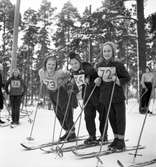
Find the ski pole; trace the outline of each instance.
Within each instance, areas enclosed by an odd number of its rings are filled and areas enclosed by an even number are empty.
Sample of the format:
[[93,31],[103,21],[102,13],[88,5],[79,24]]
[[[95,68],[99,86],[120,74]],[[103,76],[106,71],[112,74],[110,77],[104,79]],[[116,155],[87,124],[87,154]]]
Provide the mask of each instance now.
[[21,111],[23,111],[24,105],[24,98],[23,96],[21,100],[22,106],[20,108]]
[[24,95],[22,102],[22,106],[21,111],[23,111],[25,105],[26,116],[28,117],[28,122],[31,123],[34,121],[30,118],[30,115],[27,109],[27,104],[25,102],[25,97]]
[[[79,131],[80,131],[80,125],[81,125],[82,113],[83,113],[83,107],[79,104],[80,108],[81,108],[81,111],[80,114],[78,116],[75,122],[74,122],[74,124],[70,130],[69,133],[67,136],[65,140],[67,140],[68,137],[71,131],[71,130],[76,124],[78,121],[79,120],[79,126],[78,126],[78,131],[77,134],[79,134]],[[59,143],[57,144],[57,146],[56,146],[56,151],[59,157],[63,157],[63,150],[62,150],[63,145],[65,144],[63,143],[61,146],[61,147],[58,146]],[[76,145],[75,145],[75,148],[77,147],[77,143],[79,142],[76,140]],[[79,119],[80,119],[80,120]]]
[[27,140],[34,140],[34,138],[32,138],[32,134],[34,127],[35,122],[38,110],[39,104],[39,99],[36,106],[36,108],[35,113],[32,126],[30,132],[29,137],[27,137]]
[[31,124],[33,121],[30,117],[31,112],[29,115],[29,112],[27,108],[27,103],[25,107],[26,107],[26,114],[28,118],[28,122]]
[[[147,93],[147,89],[146,89],[143,94],[142,94],[137,102],[138,102],[140,108],[140,104],[141,100],[146,93]],[[130,109],[130,112],[131,110],[134,106],[134,104],[133,104]]]
[[[83,107],[80,113],[77,117],[77,118],[74,123],[69,132],[68,135],[67,135],[65,140],[67,140],[68,137],[73,128],[77,122],[80,117],[81,117],[82,113],[84,110],[84,109],[88,103],[88,102],[90,99],[96,87],[96,85],[95,85],[92,90],[89,96],[86,101],[86,102]],[[62,147],[63,147],[65,143],[62,143],[60,147],[57,145],[56,147],[56,151],[59,156],[59,157],[63,157],[63,152]]]
[[110,98],[109,106],[108,106],[106,118],[103,132],[102,137],[102,141],[101,142],[99,151],[96,157],[97,159],[97,163],[96,167],[100,166],[99,165],[99,161],[102,165],[104,163],[102,161],[99,157],[99,156],[102,150],[104,140],[104,136],[106,131],[107,124],[109,117],[109,115],[111,107],[113,97],[115,88],[116,80],[115,80],[112,87],[112,90]]
[[141,100],[143,96],[147,93],[148,89],[145,89],[145,90],[141,96],[140,99]]
[[10,121],[11,114],[9,105],[7,104],[6,99],[5,97],[4,100],[4,104],[8,113],[8,117],[7,120]]
[[[79,135],[81,123],[82,117],[82,113],[81,113],[78,127],[77,136],[78,138]],[[84,99],[86,95],[86,91],[87,85],[85,85],[84,92],[83,101],[84,103]],[[81,110],[84,109],[84,106],[81,106],[79,103],[79,107],[80,105]],[[77,147],[78,143],[78,141],[76,141],[75,147]],[[83,105],[84,105],[84,104],[83,103]]]
[[56,123],[56,116],[58,111],[59,97],[60,92],[60,88],[58,88],[57,98],[56,103],[56,108],[54,121],[53,130],[52,142],[54,142],[55,133]]
[[[65,113],[61,127],[60,134],[59,133],[59,137],[60,139],[61,135],[65,121],[67,114],[70,102],[72,93],[72,91],[71,91],[69,96],[68,103],[67,104]],[[52,142],[54,142],[55,129],[56,123],[56,116],[58,111],[59,97],[60,91],[59,93],[60,87],[58,90],[57,99],[56,110],[54,122],[53,135]]]
[[[59,138],[61,137],[62,129],[63,131],[63,126],[64,126],[67,115],[70,104],[71,99],[72,95],[72,90],[69,95],[67,104],[65,113],[61,127]],[[73,84],[72,87],[73,89]]]
[[145,96],[148,90],[147,87],[144,92],[142,94],[139,100],[139,107],[142,105],[140,104],[142,99],[144,96],[144,94]]
[[149,106],[151,97],[151,94],[150,97],[147,108],[146,107],[146,112],[143,122],[140,133],[138,140],[137,145],[133,158],[133,164],[135,161],[135,159],[137,155],[138,150],[140,143],[143,132],[146,121],[148,113]]

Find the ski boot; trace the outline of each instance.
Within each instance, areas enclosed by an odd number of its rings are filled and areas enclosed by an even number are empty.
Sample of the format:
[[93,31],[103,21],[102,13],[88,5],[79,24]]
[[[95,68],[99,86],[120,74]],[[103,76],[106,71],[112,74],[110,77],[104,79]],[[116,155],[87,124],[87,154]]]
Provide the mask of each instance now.
[[76,140],[76,136],[75,132],[70,132],[69,134],[68,132],[67,141],[72,141]]
[[4,124],[5,122],[0,119],[0,124]]
[[[108,137],[109,136],[105,135],[103,141],[103,143],[107,143],[108,141]],[[100,142],[102,142],[102,136],[99,136],[101,137],[97,140]]]
[[116,146],[118,141],[118,138],[114,138],[113,142],[109,145],[108,146],[108,150],[112,150],[115,149]]
[[61,141],[65,141],[63,140],[71,141],[76,139],[76,135],[75,132],[70,132],[70,134],[69,134],[68,130],[63,136],[58,139]]
[[124,151],[126,146],[125,147],[125,143],[124,139],[118,139],[116,144],[114,148],[118,151]]
[[67,131],[64,135],[59,138],[60,141],[64,141],[67,137],[68,133]]
[[99,143],[98,140],[97,141],[95,136],[91,136],[85,140],[84,143],[84,144],[88,145],[97,144]]

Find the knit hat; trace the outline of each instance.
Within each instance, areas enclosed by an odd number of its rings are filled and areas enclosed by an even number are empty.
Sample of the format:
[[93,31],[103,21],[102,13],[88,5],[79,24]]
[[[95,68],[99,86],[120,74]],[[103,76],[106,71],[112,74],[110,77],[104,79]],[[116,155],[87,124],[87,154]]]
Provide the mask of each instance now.
[[116,47],[115,43],[111,42],[107,41],[109,42],[104,42],[106,43],[102,44],[102,55],[103,53],[103,47],[107,45],[109,45],[112,49],[114,59],[116,55]]
[[68,56],[70,60],[73,59],[75,59],[81,63],[81,59],[79,55],[74,52],[70,52]]

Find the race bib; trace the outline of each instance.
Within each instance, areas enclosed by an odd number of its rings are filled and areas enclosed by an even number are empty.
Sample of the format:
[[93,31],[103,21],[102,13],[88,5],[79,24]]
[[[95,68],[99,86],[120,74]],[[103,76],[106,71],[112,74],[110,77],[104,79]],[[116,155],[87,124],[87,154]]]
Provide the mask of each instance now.
[[56,90],[57,88],[57,82],[53,80],[43,80],[43,82],[47,87],[47,89],[52,90]]
[[79,87],[83,85],[84,83],[85,85],[85,74],[80,74],[78,75],[74,75],[74,78],[77,86]]
[[11,87],[15,88],[19,88],[21,86],[21,82],[18,80],[12,80],[11,83]]
[[99,67],[98,70],[98,76],[102,78],[103,81],[107,82],[111,82],[112,80],[112,75],[113,77],[116,73],[116,67]]

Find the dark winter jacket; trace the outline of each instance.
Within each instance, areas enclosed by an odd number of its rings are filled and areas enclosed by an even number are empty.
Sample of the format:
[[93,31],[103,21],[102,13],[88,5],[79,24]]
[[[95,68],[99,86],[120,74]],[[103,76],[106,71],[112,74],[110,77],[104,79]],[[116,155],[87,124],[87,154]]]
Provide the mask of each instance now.
[[[23,96],[26,90],[26,87],[24,83],[23,79],[19,78],[21,77],[16,77],[12,76],[14,77],[9,78],[6,83],[5,87],[6,93],[12,96],[16,96],[20,95]],[[10,88],[8,91],[9,86]]]
[[[129,74],[125,68],[123,64],[118,61],[110,61],[108,64],[104,61],[103,61],[97,65],[97,71],[99,67],[115,67],[116,69],[116,75],[119,79],[120,83],[120,86],[116,84],[115,86],[114,93],[112,101],[112,103],[119,103],[125,100],[124,90],[124,86],[130,81],[130,77]],[[100,99],[99,99],[101,103],[106,104],[108,104],[109,103],[112,90],[113,85],[113,81],[109,82],[106,82],[102,80],[102,82],[100,86]]]
[[[82,92],[82,96],[84,100],[84,105],[85,103],[93,89],[95,85],[94,82],[95,78],[99,77],[98,76],[96,71],[92,66],[92,65],[86,62],[83,62],[81,65],[81,69],[80,67],[79,71],[75,72],[73,72],[73,75],[85,74],[85,78],[88,78],[89,80],[89,84],[86,85],[86,93],[85,90],[85,85],[83,85]],[[89,103],[91,103],[97,105],[98,105],[99,97],[99,89],[100,88],[96,87],[89,101]]]

